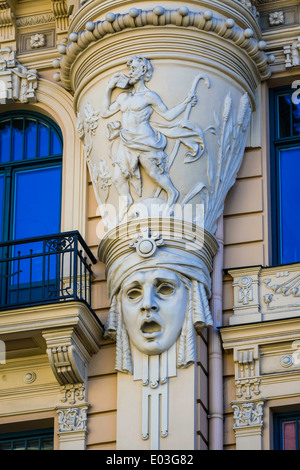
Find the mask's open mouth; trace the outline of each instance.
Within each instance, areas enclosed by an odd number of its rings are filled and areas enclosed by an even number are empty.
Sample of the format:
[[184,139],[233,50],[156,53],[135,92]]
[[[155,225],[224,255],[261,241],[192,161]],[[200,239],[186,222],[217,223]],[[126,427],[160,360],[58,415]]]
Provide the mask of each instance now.
[[149,321],[144,321],[141,326],[141,330],[143,334],[145,336],[150,338],[157,335],[158,334],[162,333],[162,327],[160,324],[153,320]]

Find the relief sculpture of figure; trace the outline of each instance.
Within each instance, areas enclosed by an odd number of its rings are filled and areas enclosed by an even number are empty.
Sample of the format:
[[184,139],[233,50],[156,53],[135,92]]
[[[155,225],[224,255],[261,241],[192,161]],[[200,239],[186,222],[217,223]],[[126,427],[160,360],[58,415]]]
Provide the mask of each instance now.
[[[169,126],[155,123],[150,120],[154,111],[168,121],[172,121],[182,114],[187,108],[196,105],[197,99],[195,93],[190,92],[185,100],[176,106],[168,109],[159,96],[148,88],[145,83],[151,79],[153,72],[153,68],[149,60],[141,56],[134,56],[128,60],[129,78],[120,73],[114,74],[110,80],[105,91],[101,109],[101,118],[108,118],[120,111],[122,115],[122,122],[110,122],[107,127],[107,137],[111,141],[119,137],[120,141],[116,155],[112,156],[114,168],[114,184],[120,197],[122,206],[119,213],[120,222],[134,201],[130,192],[130,183],[138,195],[142,196],[142,184],[140,170],[141,165],[153,182],[167,194],[166,209],[166,214],[171,214],[173,205],[178,201],[179,193],[171,181],[169,174],[169,162],[165,149],[167,145],[167,137],[179,140],[187,147],[190,161],[196,161],[204,151],[204,145],[203,132],[197,124],[191,121],[184,119]],[[114,88],[124,88],[113,103],[111,96]]]

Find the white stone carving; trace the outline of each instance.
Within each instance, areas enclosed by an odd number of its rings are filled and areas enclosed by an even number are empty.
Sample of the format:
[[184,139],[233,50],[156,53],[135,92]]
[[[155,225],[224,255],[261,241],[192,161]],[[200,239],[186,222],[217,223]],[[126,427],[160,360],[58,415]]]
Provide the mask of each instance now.
[[239,280],[239,284],[240,288],[239,293],[239,302],[244,304],[242,305],[247,305],[254,299],[253,292],[252,280],[249,276],[245,276]]
[[294,359],[292,355],[285,355],[281,357],[280,362],[281,366],[285,368],[291,367],[294,363]]
[[238,399],[249,400],[256,396],[260,395],[260,385],[259,356],[258,347],[246,349],[234,349],[235,377],[236,395]]
[[77,114],[76,125],[77,130],[80,138],[84,141],[84,146],[85,152],[87,159],[90,155],[93,147],[93,136],[94,136],[99,123],[99,111],[94,109],[89,101],[84,108],[84,118],[82,119],[79,113]]
[[257,18],[259,17],[259,13],[256,8],[254,4],[252,3],[255,3],[250,1],[250,0],[237,0],[242,4],[252,13],[255,18]]
[[63,409],[58,409],[57,412],[59,416],[58,419],[59,428],[58,433],[70,432],[85,431],[87,430],[86,426],[87,420],[87,411],[88,407],[86,406],[80,407],[82,408],[76,407],[69,408]]
[[285,67],[288,68],[298,66],[300,65],[300,57],[299,53],[300,45],[300,36],[294,41],[293,41],[291,45],[287,45],[283,47],[283,50],[286,57],[285,60]]
[[80,138],[84,143],[84,149],[88,167],[91,179],[98,204],[102,204],[99,198],[100,189],[106,193],[104,200],[105,203],[109,195],[110,188],[112,184],[112,177],[106,162],[100,158],[98,162],[94,162],[91,157],[91,153],[93,148],[93,138],[98,127],[99,123],[99,111],[94,109],[89,101],[84,108],[84,119],[81,118],[80,113],[77,113],[76,126]]
[[[134,56],[128,60],[129,78],[117,72],[110,80],[103,98],[101,110],[101,118],[109,118],[121,110],[122,116],[122,123],[117,122],[108,124],[108,139],[112,141],[117,138],[121,138],[116,155],[112,156],[115,171],[113,181],[122,200],[118,220],[122,221],[129,208],[134,203],[130,190],[130,184],[140,197],[142,193],[142,183],[140,170],[141,166],[155,183],[167,193],[167,209],[171,212],[179,196],[178,192],[171,181],[169,175],[169,168],[176,156],[177,152],[169,159],[164,151],[167,144],[167,137],[178,140],[187,146],[186,162],[196,161],[203,154],[205,146],[202,129],[195,123],[188,120],[186,115],[184,120],[169,126],[150,122],[151,115],[154,111],[168,121],[173,121],[184,111],[197,104],[197,99],[193,90],[183,102],[169,110],[159,96],[147,87],[145,83],[151,80],[153,69],[149,60],[141,56]],[[116,88],[129,88],[120,94],[115,101],[111,102],[112,91]]]
[[5,104],[10,102],[19,101],[23,103],[31,102],[35,103],[37,99],[36,96],[36,92],[38,85],[38,75],[36,70],[30,70],[20,64],[16,57],[16,53],[9,48],[0,49],[0,104]]
[[16,25],[19,27],[23,27],[39,25],[47,23],[50,23],[55,21],[55,16],[51,13],[44,13],[46,14],[34,15],[18,18],[16,20]]
[[300,274],[296,274],[296,275],[281,284],[271,284],[272,280],[272,279],[269,278],[265,279],[265,286],[269,289],[273,291],[274,293],[283,295],[284,296],[288,296],[292,295],[294,297],[300,297]]
[[[117,343],[116,370],[132,372],[132,362],[128,335],[137,349],[146,354],[153,355],[159,354],[169,349],[179,337],[178,367],[185,367],[195,360],[194,336],[193,329],[199,329],[204,326],[212,326],[212,320],[208,303],[209,275],[205,267],[194,253],[170,249],[170,241],[156,233],[152,236],[147,227],[143,231],[149,236],[141,238],[137,245],[129,236],[128,251],[124,257],[120,256],[117,243],[114,252],[110,255],[116,257],[108,274],[108,287],[111,298],[111,306],[105,330],[106,337],[114,338]],[[186,246],[183,239],[182,250]]]
[[[289,270],[283,270],[282,266],[274,268],[266,268],[256,267],[236,269],[229,271],[234,280],[232,284],[234,288],[234,314],[230,319],[230,324],[250,323],[273,319],[290,318],[298,315],[298,309],[300,305],[300,274],[298,266],[294,266],[288,265]],[[241,279],[245,285],[241,286]],[[250,278],[252,282],[250,285]]]
[[159,354],[169,349],[176,341],[181,331],[188,304],[188,292],[184,284],[176,273],[167,269],[160,268],[155,270],[140,270],[128,277],[124,282],[122,286],[121,303],[125,326],[131,340],[138,350],[148,355]]
[[24,375],[23,379],[24,383],[30,384],[34,382],[36,379],[36,373],[34,372],[28,372]]
[[30,47],[33,49],[35,49],[43,47],[46,45],[46,38],[45,34],[41,33],[37,33],[33,35],[32,35],[30,39]]
[[[249,98],[247,94],[243,95],[240,101],[237,117],[235,117],[231,94],[229,93],[224,100],[223,113],[221,119],[215,112],[215,126],[209,126],[205,131],[207,133],[212,133],[217,139],[219,149],[217,161],[215,164],[209,154],[209,157],[207,170],[208,180],[207,186],[201,182],[191,189],[190,193],[186,197],[182,204],[183,206],[191,200],[197,193],[202,196],[205,212],[205,221],[204,226],[210,233],[215,233],[217,221],[223,212],[225,198],[229,190],[235,182],[237,173],[241,165],[251,117],[251,108]],[[197,219],[193,222],[197,223]]]
[[[109,193],[102,197],[99,184],[96,196],[99,206],[104,208],[102,215],[104,224],[108,230],[119,223],[125,221],[134,200],[131,190],[132,186],[137,197],[143,197],[141,167],[158,186],[154,196],[154,202],[159,196],[162,189],[166,195],[165,207],[160,215],[169,216],[179,208],[182,212],[197,197],[204,208],[199,217],[195,216],[192,223],[203,225],[209,232],[215,233],[217,221],[223,210],[225,197],[234,182],[242,160],[251,116],[251,107],[248,95],[243,95],[240,101],[237,117],[230,92],[225,98],[221,120],[215,111],[215,125],[210,125],[204,130],[195,122],[189,119],[190,110],[197,104],[196,89],[201,78],[209,89],[211,85],[209,79],[203,75],[196,76],[188,97],[180,104],[170,109],[165,106],[158,94],[148,89],[144,81],[150,80],[153,71],[150,61],[140,56],[136,56],[128,61],[130,70],[128,78],[118,72],[109,81],[102,104],[101,113],[102,118],[109,118],[118,112],[122,112],[122,121],[109,122],[107,126],[107,136],[111,143],[119,139],[117,151],[110,154],[114,168],[113,183],[119,195],[119,205],[115,220],[110,220],[104,215],[110,212],[104,207]],[[191,164],[199,160],[206,169],[206,181],[200,181],[192,186],[180,203],[175,205],[180,195],[170,178],[169,172],[182,143],[188,149],[183,164]],[[153,110],[166,119],[172,120],[185,111],[184,118],[168,126],[152,122],[151,117]],[[205,134],[215,139],[218,146],[218,155],[212,158],[210,151],[205,142]],[[122,86],[130,87],[119,94],[115,101],[111,102],[112,89]],[[176,140],[169,158],[164,151],[168,138]],[[82,138],[84,135],[84,125],[78,116],[77,128]],[[87,153],[91,154],[91,145],[86,142]],[[107,167],[106,173],[110,176],[110,171]],[[205,154],[205,159],[200,158]]]
[[248,400],[253,398],[254,394],[255,396],[260,395],[260,386],[261,380],[258,378],[251,378],[249,379],[242,379],[238,380],[235,382],[236,388],[236,394],[237,398],[242,399]]
[[[218,219],[223,211],[224,201],[229,190],[234,183],[242,160],[251,116],[251,107],[248,95],[236,93],[234,99],[229,92],[222,103],[216,103],[219,109],[210,115],[215,122],[204,129],[190,118],[191,111],[197,104],[197,85],[203,80],[208,92],[213,85],[208,77],[203,74],[192,77],[192,86],[187,98],[180,103],[168,109],[159,95],[145,86],[153,75],[152,63],[142,56],[135,56],[128,60],[129,77],[122,73],[114,74],[106,87],[101,108],[101,117],[107,119],[120,112],[121,121],[108,122],[107,137],[110,142],[118,142],[117,149],[111,144],[109,157],[100,155],[107,164],[106,174],[113,172],[113,189],[110,196],[117,206],[115,193],[121,197],[116,219],[99,244],[99,259],[106,263],[108,292],[111,305],[105,329],[105,337],[116,340],[116,370],[133,374],[135,380],[142,380],[142,438],[151,440],[151,449],[159,449],[159,439],[168,435],[168,415],[169,377],[176,376],[176,368],[185,368],[195,362],[195,332],[206,326],[213,326],[210,307],[212,259],[218,248],[214,235]],[[170,167],[180,162],[187,172],[198,166],[200,170],[196,185],[187,183],[181,193],[175,186],[170,175]],[[183,209],[193,206],[196,199],[203,209],[189,220],[183,216]],[[168,126],[152,122],[152,115],[154,111],[164,119],[175,122]],[[146,172],[148,186],[154,191],[154,197],[145,197],[142,177]],[[169,156],[165,153],[168,139],[176,140]],[[83,121],[78,117],[78,129],[82,139],[85,132]],[[96,153],[94,148],[88,155],[96,165]],[[244,291],[243,302],[249,302],[252,296]],[[257,384],[252,381],[248,388],[254,393]],[[182,113],[184,119],[176,120]],[[248,385],[242,382],[241,389]],[[87,143],[88,150],[93,147]]]
[[150,438],[150,445],[151,449],[160,449],[160,438],[167,438],[169,430],[169,378],[177,376],[176,367],[176,343],[169,350],[160,355],[149,356],[141,353],[134,347],[134,380],[141,380],[143,385],[142,396],[142,439],[146,440]]
[[269,22],[270,26],[277,26],[283,24],[284,24],[284,12],[282,11],[278,11],[274,12],[271,12],[269,15]]
[[[271,305],[272,302],[274,302],[275,298],[286,297],[291,297],[296,298],[300,297],[300,274],[296,274],[285,282],[280,284],[276,283],[272,284],[272,278],[265,278],[264,282],[266,289],[270,290],[274,293],[270,294],[268,293],[264,295],[264,302],[266,303],[268,310],[274,310],[282,307],[282,303],[283,302],[279,301],[279,305]],[[291,303],[284,305],[287,307],[294,307],[299,305],[299,302],[295,303]],[[286,275],[289,276],[289,273]],[[280,276],[276,276],[277,278]]]
[[233,417],[235,421],[234,429],[244,427],[252,426],[263,425],[263,407],[264,401],[260,401],[258,402],[253,402],[241,403],[233,404],[232,407],[234,411],[234,415]]
[[80,403],[86,399],[86,391],[85,386],[82,382],[77,384],[67,384],[61,387],[61,391],[62,395],[61,401],[64,403],[68,403],[69,405],[73,405],[77,404],[78,400]]
[[79,384],[85,383],[87,376],[87,367],[90,359],[90,355],[85,346],[77,336],[74,331],[66,329],[59,332],[53,331],[47,331],[43,333],[43,336],[46,341],[47,347],[47,352],[50,364],[54,374],[57,380],[60,385]]

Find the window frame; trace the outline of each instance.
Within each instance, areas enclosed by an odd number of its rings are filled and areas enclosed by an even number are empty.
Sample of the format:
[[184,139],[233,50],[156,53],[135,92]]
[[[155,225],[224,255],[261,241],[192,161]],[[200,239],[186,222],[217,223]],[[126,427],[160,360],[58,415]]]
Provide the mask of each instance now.
[[[271,200],[271,226],[272,244],[271,248],[272,264],[274,266],[283,264],[281,251],[282,245],[281,214],[281,203],[280,192],[281,188],[280,181],[280,150],[300,147],[300,135],[287,137],[282,138],[278,137],[279,113],[278,112],[277,97],[288,91],[291,96],[295,91],[290,84],[281,87],[271,88],[269,91],[270,104],[269,108],[270,114],[270,158]],[[291,264],[300,262],[300,259],[285,264]]]
[[[47,437],[52,437],[52,451],[54,448],[54,428],[46,428],[44,429],[36,430],[7,433],[0,436],[0,444],[7,442],[11,442],[11,450],[15,450],[13,448],[13,442],[20,441],[24,440],[26,442],[24,451],[26,450],[27,444],[27,440],[32,439],[41,439]],[[39,447],[41,446],[41,440],[39,443]],[[39,450],[43,450],[39,448]]]
[[[48,125],[56,134],[59,140],[61,147],[61,153],[56,155],[50,155],[46,156],[7,162],[0,162],[0,174],[4,174],[3,204],[2,215],[2,223],[0,236],[0,240],[4,242],[12,240],[14,230],[13,215],[16,201],[14,200],[15,188],[15,173],[19,170],[53,167],[59,164],[61,166],[60,187],[60,202],[59,206],[60,210],[59,217],[59,232],[61,231],[62,201],[62,174],[63,152],[63,142],[62,133],[59,127],[54,121],[40,113],[29,111],[18,110],[11,112],[0,113],[0,122],[6,120],[21,117],[40,121]],[[23,139],[23,153],[24,151],[24,143],[25,139]],[[50,138],[49,140],[49,152],[50,150]],[[9,201],[9,203],[4,203],[4,201]],[[11,152],[12,144],[11,145],[10,150]]]
[[274,450],[285,450],[284,448],[283,441],[282,426],[281,426],[283,422],[292,421],[296,421],[296,444],[299,448],[296,450],[300,450],[299,437],[300,411],[293,411],[295,412],[278,413],[274,415],[274,419],[273,421],[274,425],[273,430],[274,428]]

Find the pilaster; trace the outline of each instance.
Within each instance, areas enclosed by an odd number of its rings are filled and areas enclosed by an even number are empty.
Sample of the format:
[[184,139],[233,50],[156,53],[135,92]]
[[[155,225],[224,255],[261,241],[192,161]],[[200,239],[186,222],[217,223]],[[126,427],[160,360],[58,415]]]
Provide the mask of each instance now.
[[[122,449],[196,449],[196,434],[201,432],[196,425],[197,379],[196,336],[206,328],[213,328],[221,324],[220,312],[211,313],[213,259],[219,248],[215,237],[218,221],[222,215],[226,196],[235,181],[243,156],[253,111],[260,109],[256,100],[260,83],[270,77],[270,65],[274,58],[265,52],[267,46],[261,36],[254,4],[249,1],[204,1],[199,5],[185,0],[181,6],[165,0],[159,4],[117,1],[109,12],[107,5],[97,0],[83,4],[72,18],[68,32],[68,43],[57,47],[61,58],[54,62],[56,80],[73,93],[78,135],[82,141],[87,165],[104,228],[98,251],[99,259],[106,264],[107,292],[111,305],[105,329],[105,337],[116,341],[116,369],[118,373],[118,411],[117,448]],[[240,392],[246,396],[241,400],[248,404],[250,392],[255,394],[258,350],[254,348],[253,352],[239,351],[236,362],[239,370]],[[220,337],[208,334],[210,358],[220,360]],[[252,302],[254,290],[246,283],[241,299],[242,305]],[[222,426],[222,412],[218,402],[213,405],[213,417],[217,427]],[[215,292],[213,308],[219,309],[220,288],[214,275]]]

